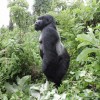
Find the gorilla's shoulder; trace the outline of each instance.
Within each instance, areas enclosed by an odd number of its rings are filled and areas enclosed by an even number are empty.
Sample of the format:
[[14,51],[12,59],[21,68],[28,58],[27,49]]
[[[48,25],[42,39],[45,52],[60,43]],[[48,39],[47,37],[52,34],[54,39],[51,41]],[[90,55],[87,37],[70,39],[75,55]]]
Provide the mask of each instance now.
[[50,27],[45,27],[45,31],[44,29],[43,32],[48,32],[53,33],[58,32],[54,29],[56,28]]

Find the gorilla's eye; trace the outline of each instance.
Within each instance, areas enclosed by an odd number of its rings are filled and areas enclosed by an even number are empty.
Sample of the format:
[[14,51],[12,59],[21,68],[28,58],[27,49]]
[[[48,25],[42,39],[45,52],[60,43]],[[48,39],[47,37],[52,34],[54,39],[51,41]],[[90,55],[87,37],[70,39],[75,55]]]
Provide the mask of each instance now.
[[47,19],[46,19],[48,23],[49,21],[48,17]]

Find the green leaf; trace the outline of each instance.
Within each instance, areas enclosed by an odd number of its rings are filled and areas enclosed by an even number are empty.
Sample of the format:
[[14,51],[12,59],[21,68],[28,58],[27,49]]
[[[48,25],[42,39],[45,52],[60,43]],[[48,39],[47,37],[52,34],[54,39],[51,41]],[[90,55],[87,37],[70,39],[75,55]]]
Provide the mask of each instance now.
[[85,48],[78,56],[76,60],[79,61],[87,61],[88,57],[88,53],[89,54],[93,52],[95,52],[97,55],[99,51],[99,49],[95,48]]
[[83,42],[79,44],[77,48],[79,49],[81,47],[88,45],[90,45],[90,42]]
[[86,75],[86,71],[80,71],[79,76],[82,77]]
[[40,91],[39,87],[37,87],[33,85],[33,86],[30,87],[30,93],[32,97],[40,99]]
[[92,45],[96,47],[99,47],[100,44],[99,39],[96,39],[94,34],[92,28],[88,28],[89,32],[86,32],[89,34],[81,34],[77,35],[77,36],[76,40],[81,42],[83,42],[79,44],[78,47],[79,48],[83,46],[90,45]]
[[13,86],[13,85],[8,84],[10,83],[5,83],[5,87],[7,90],[8,91],[11,93],[17,92],[19,90],[17,89],[14,87]]
[[3,99],[4,100],[8,100],[7,95],[8,94],[4,94],[2,95]]
[[17,81],[18,85],[22,87],[23,87],[26,82],[30,80],[30,76],[28,75],[26,76],[24,76],[24,77],[20,79],[18,77]]
[[92,79],[88,79],[90,78],[84,80],[87,82],[92,82],[94,80]]

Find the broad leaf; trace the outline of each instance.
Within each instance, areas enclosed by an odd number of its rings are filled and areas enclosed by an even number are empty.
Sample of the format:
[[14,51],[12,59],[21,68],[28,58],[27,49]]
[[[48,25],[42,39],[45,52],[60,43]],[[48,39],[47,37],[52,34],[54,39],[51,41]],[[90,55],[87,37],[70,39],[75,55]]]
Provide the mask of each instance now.
[[30,76],[28,75],[29,76],[25,76],[21,78],[22,79],[17,78],[17,82],[19,86],[23,87],[26,82],[30,80]]
[[98,53],[100,51],[96,48],[85,48],[78,56],[76,60],[79,61],[87,61],[88,57],[88,53],[89,54],[93,52]]

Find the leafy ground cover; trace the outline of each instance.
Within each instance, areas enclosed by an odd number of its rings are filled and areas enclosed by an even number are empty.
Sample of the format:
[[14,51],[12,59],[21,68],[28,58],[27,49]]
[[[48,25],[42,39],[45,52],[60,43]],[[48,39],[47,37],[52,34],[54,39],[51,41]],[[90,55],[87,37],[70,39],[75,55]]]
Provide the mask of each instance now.
[[[72,6],[60,11],[60,12],[56,13],[53,11],[49,11],[49,14],[53,15],[57,21],[57,27],[59,32],[61,36],[61,39],[68,51],[71,57],[70,67],[65,77],[64,78],[62,85],[58,88],[58,91],[53,85],[53,83],[50,83],[48,88],[48,84],[45,81],[45,77],[41,72],[41,60],[39,54],[39,45],[38,41],[39,33],[35,31],[32,24],[25,25],[25,27],[22,27],[18,19],[16,19],[13,15],[12,19],[19,24],[12,30],[7,29],[9,28],[2,27],[0,30],[0,100],[100,100],[100,6],[100,2],[95,2],[97,1],[93,0],[93,2],[88,4],[86,7],[83,3],[78,2],[76,3]],[[36,16],[34,16],[34,19],[30,19],[33,17],[28,15],[28,11],[24,13],[24,11],[27,7],[27,5],[25,2],[25,9],[19,8],[18,10],[16,6],[12,11],[12,14],[14,9],[14,13],[18,14],[18,11],[21,10],[25,15],[20,17],[19,18],[21,22],[23,18],[23,24],[27,21],[24,17],[27,15],[28,21],[29,22],[34,22]],[[9,6],[14,8],[14,4]]]

